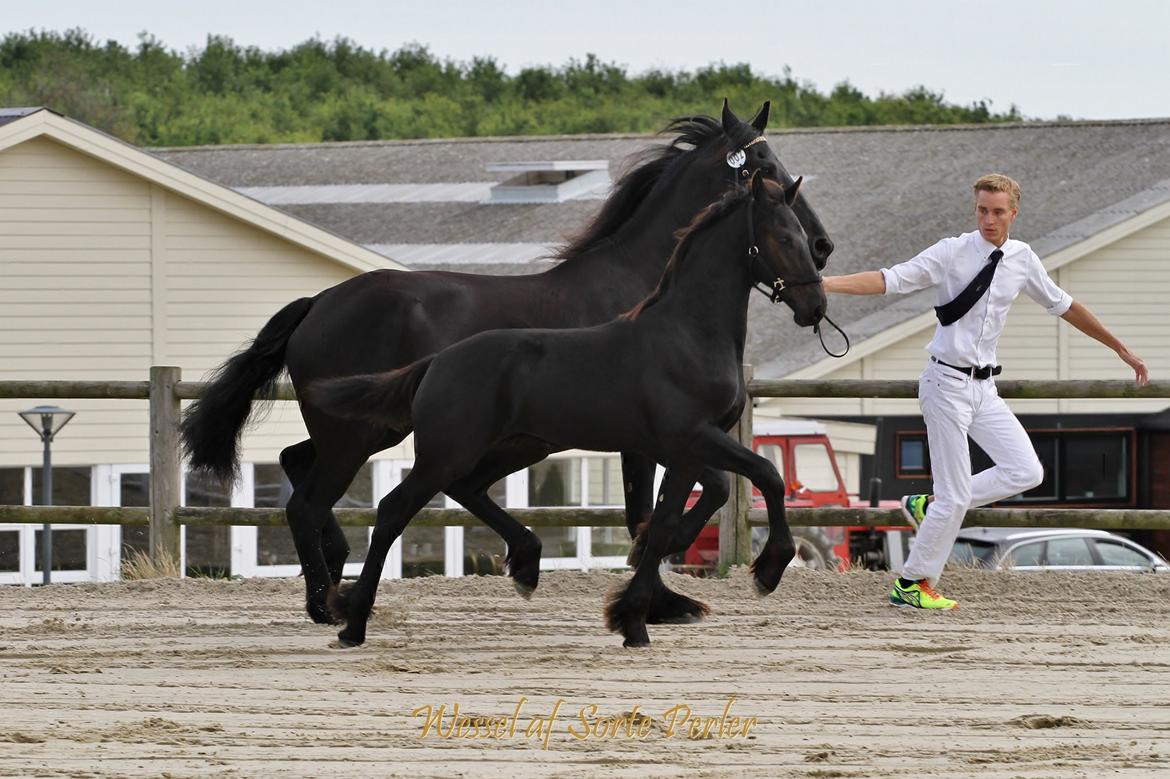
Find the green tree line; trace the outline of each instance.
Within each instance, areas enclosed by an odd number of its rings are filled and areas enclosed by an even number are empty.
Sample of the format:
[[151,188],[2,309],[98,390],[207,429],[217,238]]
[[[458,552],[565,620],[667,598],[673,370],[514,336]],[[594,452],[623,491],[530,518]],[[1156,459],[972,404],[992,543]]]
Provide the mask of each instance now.
[[942,94],[921,86],[900,94],[865,95],[845,81],[825,94],[786,71],[780,78],[755,73],[749,64],[714,64],[692,71],[651,70],[637,75],[591,54],[558,67],[526,67],[511,75],[492,57],[476,57],[469,64],[440,58],[423,45],[411,44],[392,52],[366,49],[347,39],[309,40],[286,50],[268,51],[240,45],[225,36],[209,36],[204,47],[179,54],[144,32],[132,50],[114,41],[99,43],[83,30],[10,32],[0,42],[0,106],[44,105],[136,144],[149,146],[658,131],[671,117],[696,112],[715,113],[724,96],[745,113],[767,99],[772,100],[771,127],[1012,122],[1022,119],[1014,106],[1006,113],[994,113],[984,101],[963,107],[946,103]]

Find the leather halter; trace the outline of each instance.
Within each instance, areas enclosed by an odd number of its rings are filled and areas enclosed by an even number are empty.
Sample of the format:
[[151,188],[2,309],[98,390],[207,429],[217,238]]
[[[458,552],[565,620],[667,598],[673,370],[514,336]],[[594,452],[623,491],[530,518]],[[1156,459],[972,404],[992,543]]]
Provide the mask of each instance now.
[[[822,282],[822,276],[818,274],[811,278],[788,281],[778,275],[772,277],[772,271],[762,264],[754,230],[754,200],[750,204],[748,210],[748,246],[747,253],[753,274],[757,278],[753,285],[758,291],[769,297],[771,303],[778,303],[782,301],[787,291],[794,287],[817,284]],[[766,286],[767,280],[771,280],[771,293]]]
[[[821,283],[823,279],[819,273],[812,278],[793,280],[786,280],[777,274],[771,281],[772,287],[770,293],[765,283],[774,273],[762,263],[754,229],[754,198],[749,197],[748,210],[748,246],[747,253],[753,276],[753,288],[770,299],[771,303],[776,304],[784,301],[785,294],[790,288]],[[834,353],[827,346],[819,323],[813,326],[823,349],[831,357],[840,358],[847,354],[851,346],[849,337],[826,313],[821,317],[841,334],[845,341],[845,349],[840,353]]]
[[[771,292],[765,285],[772,274],[764,265],[762,274],[757,266],[761,263],[754,233],[753,201],[748,206],[748,248],[747,252],[753,276],[753,288],[769,298],[770,302],[774,304],[782,302],[787,291],[793,287],[809,285],[823,282],[820,273],[812,279],[803,279],[789,282],[778,275],[771,279]],[[750,146],[766,141],[765,135],[761,134],[733,152],[728,154],[727,162],[731,169],[733,186],[739,184],[736,174],[737,169],[744,179],[751,176],[747,163],[746,152]],[[851,348],[851,342],[844,330],[828,317],[827,312],[822,318],[841,334],[845,342],[845,349],[839,353],[832,352],[825,343],[823,332],[819,323],[813,326],[815,332],[818,336],[823,350],[831,357],[838,358],[845,356]],[[732,164],[733,155],[743,154],[742,159],[736,166]]]

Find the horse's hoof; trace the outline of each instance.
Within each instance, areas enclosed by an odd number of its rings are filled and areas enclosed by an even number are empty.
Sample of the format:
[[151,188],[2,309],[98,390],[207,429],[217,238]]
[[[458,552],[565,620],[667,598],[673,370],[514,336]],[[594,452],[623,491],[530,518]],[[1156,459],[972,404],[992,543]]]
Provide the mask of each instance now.
[[306,611],[314,623],[319,624],[334,625],[341,623],[330,609],[326,603],[318,603],[311,601],[306,601]]
[[753,582],[758,595],[762,596],[766,596],[775,591],[779,584],[781,576],[777,575],[773,576],[769,575],[762,575],[758,570],[753,578]]
[[620,627],[623,638],[623,646],[633,648],[641,648],[650,646],[650,638],[646,627],[646,623],[639,619],[633,618],[625,621]]
[[341,648],[353,648],[359,646],[364,643],[365,639],[364,633],[359,636],[356,631],[352,632],[347,628],[338,633],[338,643]]
[[535,585],[530,586],[517,579],[513,579],[513,584],[518,594],[522,597],[527,600],[531,598],[535,590]]
[[538,547],[535,552],[511,558],[508,562],[508,569],[517,592],[525,598],[529,598],[538,585],[540,572],[540,548]]
[[791,561],[792,557],[777,553],[769,554],[769,550],[766,546],[750,567],[757,593],[762,597],[773,592],[779,584],[787,564]]

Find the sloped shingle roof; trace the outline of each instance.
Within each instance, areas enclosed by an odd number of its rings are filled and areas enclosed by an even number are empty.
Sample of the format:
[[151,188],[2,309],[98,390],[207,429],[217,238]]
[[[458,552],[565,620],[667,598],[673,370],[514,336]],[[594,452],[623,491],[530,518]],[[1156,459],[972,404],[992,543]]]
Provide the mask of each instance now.
[[[1137,120],[1125,122],[1044,123],[963,127],[930,127],[786,131],[769,133],[771,143],[791,173],[808,177],[803,188],[837,244],[826,273],[841,274],[884,267],[908,258],[943,237],[974,229],[970,184],[983,172],[1003,172],[1019,180],[1024,194],[1013,237],[1030,242],[1042,256],[1170,199],[1170,120]],[[580,136],[535,138],[153,149],[165,160],[232,187],[491,181],[486,163],[528,160],[609,159],[615,179],[633,154],[665,139],[645,136]],[[551,204],[507,205],[475,203],[326,203],[283,206],[286,211],[365,245],[522,243],[554,245],[581,229],[601,206],[596,199]],[[781,376],[824,357],[814,336],[795,327],[789,311],[754,299],[746,359],[757,366],[757,375]],[[930,292],[892,300],[878,297],[834,298],[831,313],[857,343],[931,308]],[[507,273],[543,270],[547,262],[526,264],[426,264],[415,266],[473,272]]]
[[0,126],[10,123],[29,115],[44,110],[48,110],[41,107],[13,107],[9,108],[0,108]]

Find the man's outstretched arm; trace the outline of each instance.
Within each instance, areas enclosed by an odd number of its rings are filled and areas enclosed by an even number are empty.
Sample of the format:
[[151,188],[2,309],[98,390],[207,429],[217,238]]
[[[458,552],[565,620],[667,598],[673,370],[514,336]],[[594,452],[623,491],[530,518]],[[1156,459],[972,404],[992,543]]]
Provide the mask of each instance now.
[[858,295],[884,294],[886,290],[885,280],[881,271],[869,271],[841,276],[828,276],[823,278],[823,288],[825,292]]
[[1135,355],[1100,322],[1085,306],[1074,300],[1069,308],[1061,317],[1074,327],[1117,353],[1118,357],[1135,371],[1135,381],[1140,386],[1145,386],[1149,380],[1148,369],[1144,361]]

